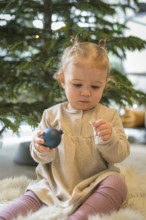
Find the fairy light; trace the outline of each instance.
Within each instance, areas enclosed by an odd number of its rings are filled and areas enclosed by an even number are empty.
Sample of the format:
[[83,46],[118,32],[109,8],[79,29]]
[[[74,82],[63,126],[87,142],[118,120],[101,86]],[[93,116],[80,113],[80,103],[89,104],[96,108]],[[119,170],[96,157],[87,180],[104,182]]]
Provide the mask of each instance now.
[[39,35],[35,35],[35,38],[38,39],[39,39],[40,36]]
[[133,108],[135,109],[139,107],[138,106],[137,104],[133,104]]

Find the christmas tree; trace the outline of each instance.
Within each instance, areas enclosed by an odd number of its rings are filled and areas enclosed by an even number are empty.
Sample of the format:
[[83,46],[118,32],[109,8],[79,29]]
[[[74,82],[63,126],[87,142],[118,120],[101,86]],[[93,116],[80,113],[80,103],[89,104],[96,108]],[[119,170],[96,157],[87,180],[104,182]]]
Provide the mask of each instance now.
[[[0,113],[1,133],[5,128],[9,128],[17,132],[22,121],[26,121],[30,125],[36,126],[40,120],[41,114],[44,109],[60,101],[64,101],[65,97],[62,89],[53,76],[56,70],[61,55],[64,49],[71,44],[70,40],[71,36],[80,36],[80,41],[90,41],[94,43],[98,43],[102,39],[106,41],[107,50],[110,56],[114,56],[120,59],[124,59],[126,48],[133,51],[145,48],[146,42],[139,38],[132,36],[124,37],[124,31],[126,28],[126,23],[113,19],[117,17],[119,10],[124,14],[128,10],[138,11],[139,6],[136,0],[134,1],[125,0],[124,3],[111,4],[101,0],[88,0],[84,1],[78,0],[18,0],[10,0],[8,1],[0,1],[0,36],[1,34],[0,57],[1,80],[0,89]],[[124,74],[120,68],[114,66],[111,70],[111,79],[101,102],[107,105],[114,101],[118,106],[127,105],[132,105],[135,100],[140,104],[146,99],[146,95],[143,92],[135,90],[132,84]]]

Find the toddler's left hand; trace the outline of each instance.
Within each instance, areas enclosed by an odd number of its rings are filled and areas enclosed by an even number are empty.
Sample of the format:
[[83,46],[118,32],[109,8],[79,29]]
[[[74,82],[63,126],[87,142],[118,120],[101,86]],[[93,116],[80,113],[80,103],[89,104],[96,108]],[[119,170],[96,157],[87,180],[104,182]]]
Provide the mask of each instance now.
[[102,139],[100,140],[107,141],[110,139],[110,138],[112,134],[112,128],[111,124],[107,121],[103,119],[100,119],[96,121],[93,123],[94,130],[95,128],[96,134]]

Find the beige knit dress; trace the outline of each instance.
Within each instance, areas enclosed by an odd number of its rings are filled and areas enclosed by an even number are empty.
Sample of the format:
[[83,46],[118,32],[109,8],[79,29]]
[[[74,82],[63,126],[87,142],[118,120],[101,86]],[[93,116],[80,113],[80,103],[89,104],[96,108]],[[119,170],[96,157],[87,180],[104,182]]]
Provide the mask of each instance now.
[[[71,213],[88,197],[102,180],[111,174],[120,175],[119,169],[114,166],[114,163],[118,163],[124,160],[129,155],[129,144],[126,136],[119,116],[116,110],[110,109],[100,104],[98,104],[95,108],[86,111],[71,109],[67,109],[67,102],[58,104],[44,111],[39,127],[39,129],[43,130],[47,127],[52,127],[63,130],[62,140],[59,146],[49,153],[48,154],[39,152],[35,149],[33,140],[30,147],[32,156],[39,164],[36,168],[37,180],[31,183],[28,188],[34,192],[40,199],[43,202],[48,205],[54,205],[64,209],[69,207]],[[107,119],[112,125],[113,129],[111,139],[97,144],[95,142],[93,128],[90,121],[100,119]]]

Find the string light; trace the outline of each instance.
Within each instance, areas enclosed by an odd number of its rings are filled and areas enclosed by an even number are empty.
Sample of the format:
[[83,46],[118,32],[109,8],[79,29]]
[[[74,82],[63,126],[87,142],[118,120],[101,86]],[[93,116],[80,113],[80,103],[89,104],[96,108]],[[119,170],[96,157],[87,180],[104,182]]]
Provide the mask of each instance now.
[[39,35],[35,35],[35,38],[38,39],[39,39],[40,36]]

